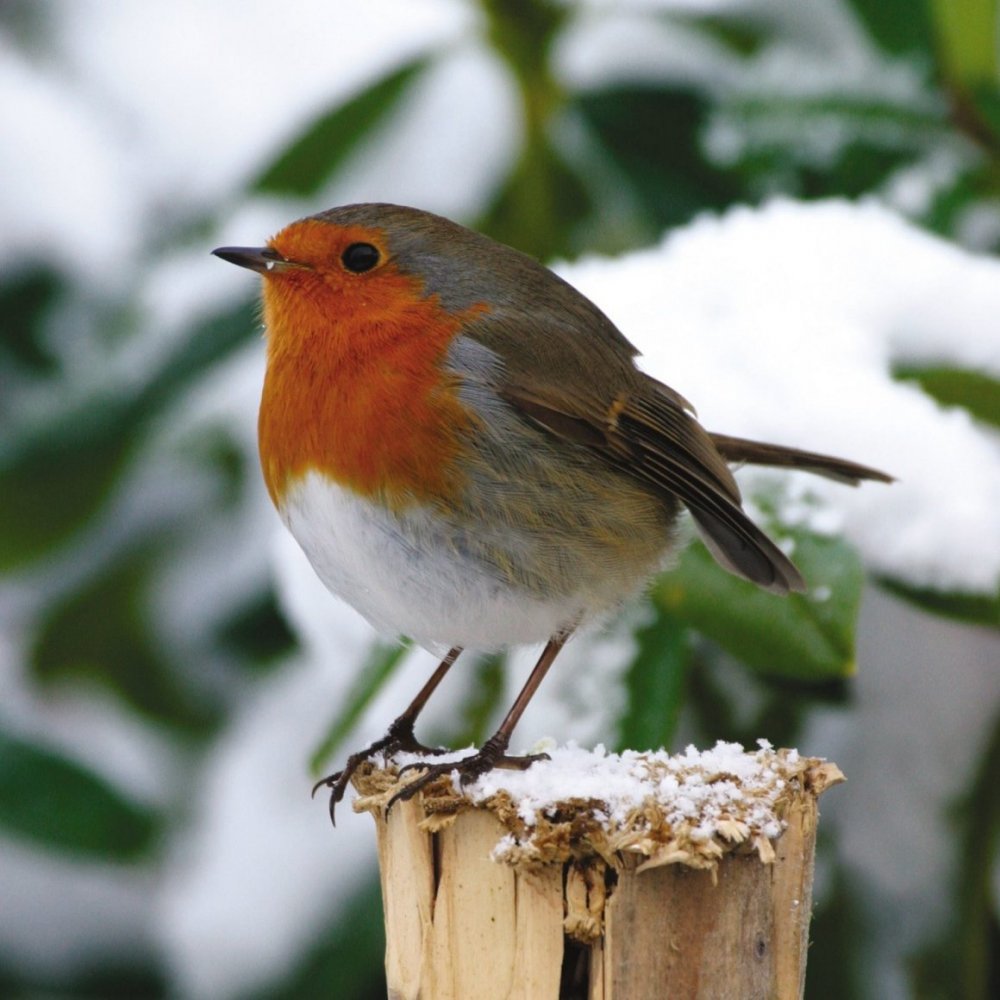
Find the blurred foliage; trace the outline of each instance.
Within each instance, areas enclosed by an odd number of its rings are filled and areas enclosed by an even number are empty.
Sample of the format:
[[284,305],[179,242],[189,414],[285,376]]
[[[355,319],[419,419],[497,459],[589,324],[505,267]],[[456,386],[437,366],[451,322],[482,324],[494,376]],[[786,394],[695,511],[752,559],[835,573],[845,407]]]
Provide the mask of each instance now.
[[5,830],[24,838],[29,838],[62,853],[93,856],[116,861],[133,861],[148,853],[161,821],[150,810],[126,799],[124,795],[99,777],[56,753],[0,731],[0,812]]
[[[908,209],[917,222],[950,238],[963,239],[970,216],[1000,211],[1000,106],[996,4],[988,0],[854,0],[848,6],[886,66],[909,73],[910,91],[840,86],[754,86],[754,63],[773,46],[797,44],[779,6],[767,4],[648,14],[653,30],[679,30],[725,56],[742,75],[740,86],[667,74],[662,79],[621,77],[575,90],[556,73],[554,53],[577,14],[572,4],[543,0],[480,0],[483,38],[509,72],[521,102],[524,136],[512,169],[470,224],[544,259],[639,246],[700,213],[783,193],[805,198],[890,195],[895,179],[945,162],[926,203]],[[235,603],[218,602],[207,627],[174,649],[162,633],[159,581],[179,568],[190,546],[236,518],[255,474],[231,428],[206,425],[183,449],[192,486],[169,497],[156,519],[122,515],[150,460],[175,462],[177,444],[164,441],[162,419],[183,413],[193,391],[257,334],[253,302],[193,323],[139,380],[112,363],[123,342],[144,336],[137,287],[107,302],[44,259],[0,276],[0,566],[18,592],[28,671],[40,697],[95,684],[138,724],[166,734],[189,756],[192,779],[239,702],[239,688],[294,653],[295,639],[263,570]],[[704,549],[693,545],[652,590],[649,618],[636,630],[636,656],[625,672],[626,701],[617,732],[621,747],[671,744],[683,711],[705,737],[792,743],[810,711],[847,701],[862,575],[857,557],[842,541],[797,533],[794,554],[813,588],[809,594],[778,600],[716,570]],[[55,856],[79,856],[156,869],[169,847],[172,822],[112,782],[29,734],[0,732],[0,825],[7,836],[41,845]],[[952,936],[913,958],[914,996],[944,996],[946,982],[963,982],[966,997],[997,995],[1000,972],[996,902],[986,877],[997,858],[996,745],[989,747],[955,835],[964,846],[952,893],[959,918]],[[321,111],[253,173],[243,196],[278,195],[310,202],[378,130],[385,130],[442,53],[431,52],[393,70]],[[320,940],[304,945],[298,968],[259,995],[373,997],[384,990],[377,962],[382,940],[375,884],[348,902]],[[838,874],[814,925],[808,997],[873,997],[859,960],[865,918],[852,887]],[[155,997],[172,992],[161,971],[123,954],[95,957],[90,970],[57,982],[0,963],[0,992],[11,995]],[[994,427],[1000,422],[996,381],[976,371],[908,364],[893,373]],[[322,769],[406,653],[405,645],[375,647],[311,763]],[[503,657],[481,657],[462,714],[443,741],[481,740],[501,709]],[[930,612],[996,626],[1000,598],[914,590],[897,579],[882,583]],[[43,4],[0,4],[0,31],[28,52],[47,44]],[[176,219],[151,237],[151,268],[172,251],[215,233],[218,219]],[[86,355],[99,379],[82,380],[74,360]],[[73,352],[66,345],[66,315],[73,315]],[[996,231],[978,249],[1000,250]]]
[[381,976],[372,973],[380,969],[385,947],[381,892],[377,878],[373,877],[368,883],[339,909],[339,914],[307,948],[298,968],[285,980],[255,994],[253,1000],[308,1000],[312,998],[336,998],[340,1000],[384,1000],[385,986]]
[[418,59],[397,70],[342,104],[331,109],[315,121],[267,167],[249,189],[254,192],[304,197],[316,194],[355,149],[391,112],[427,66],[427,60]]
[[376,643],[358,674],[343,706],[339,707],[325,737],[316,750],[311,761],[311,771],[317,778],[329,759],[341,748],[343,741],[353,728],[377,692],[396,668],[411,646],[407,640],[399,643]]
[[658,603],[657,612],[650,622],[635,631],[636,653],[625,674],[626,705],[619,720],[617,750],[664,747],[672,746],[687,691],[688,674],[691,664],[691,637],[682,622]]
[[1000,428],[1000,381],[984,373],[941,366],[921,367],[910,365],[896,366],[894,373],[897,378],[916,382],[926,393],[945,405],[963,408],[977,419]]
[[[42,417],[19,427],[16,416],[9,426],[13,431],[0,441],[0,569],[7,570],[47,555],[92,526],[111,501],[114,489],[123,482],[126,463],[137,448],[149,442],[149,422],[183,396],[200,377],[252,336],[254,308],[249,304],[196,325],[148,377],[148,381],[139,387],[109,378],[108,383],[89,390],[83,398],[74,398],[71,372],[52,373],[57,387],[51,410]],[[31,358],[44,350],[45,315],[51,302],[37,296],[21,296],[11,320],[14,330],[32,332],[21,336],[22,352]]]
[[752,670],[768,676],[821,683],[854,673],[854,628],[864,577],[858,556],[840,540],[800,532],[794,533],[794,561],[809,582],[810,592],[779,597],[727,574],[720,577],[713,569],[714,561],[702,545],[692,546],[683,552],[677,568],[661,576],[654,592],[654,605],[738,658]]

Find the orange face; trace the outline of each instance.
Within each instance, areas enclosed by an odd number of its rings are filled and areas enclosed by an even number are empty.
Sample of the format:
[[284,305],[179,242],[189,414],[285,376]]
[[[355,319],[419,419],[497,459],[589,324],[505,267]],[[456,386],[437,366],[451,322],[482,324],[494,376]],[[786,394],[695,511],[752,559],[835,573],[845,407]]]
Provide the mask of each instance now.
[[476,419],[459,400],[455,378],[443,369],[446,352],[467,319],[483,310],[481,305],[457,314],[446,312],[436,295],[426,296],[421,279],[397,269],[384,233],[374,227],[342,226],[311,218],[286,227],[268,245],[285,259],[264,272],[264,311],[268,342],[268,363],[259,418],[259,445],[265,481],[274,503],[280,507],[287,487],[313,469],[343,486],[398,510],[412,503],[451,502],[461,491],[463,483],[458,464],[462,439]]

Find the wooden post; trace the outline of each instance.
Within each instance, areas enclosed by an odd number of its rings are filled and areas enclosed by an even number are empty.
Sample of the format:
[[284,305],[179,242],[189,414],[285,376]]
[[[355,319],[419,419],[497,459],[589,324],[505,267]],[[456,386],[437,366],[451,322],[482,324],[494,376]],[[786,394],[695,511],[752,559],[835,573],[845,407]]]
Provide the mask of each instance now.
[[[368,765],[354,780],[360,795],[354,806],[375,816],[387,936],[386,971],[391,1000],[615,1000],[800,998],[804,990],[818,795],[844,778],[834,764],[766,747],[752,754],[722,743],[704,754],[589,754],[574,748],[558,750],[527,772],[498,770],[461,790],[448,778],[439,779],[413,800],[396,804],[386,819],[384,805],[415,773]],[[593,794],[603,780],[605,794]]]

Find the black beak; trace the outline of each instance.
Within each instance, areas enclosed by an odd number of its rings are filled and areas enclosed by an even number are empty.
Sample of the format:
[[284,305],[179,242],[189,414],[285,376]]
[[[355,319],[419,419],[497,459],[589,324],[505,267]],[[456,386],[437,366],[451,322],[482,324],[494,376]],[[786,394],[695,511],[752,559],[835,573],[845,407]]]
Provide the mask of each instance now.
[[214,255],[230,263],[264,274],[272,271],[282,266],[297,266],[292,262],[288,261],[276,251],[267,247],[262,248],[240,247],[222,247],[211,251]]

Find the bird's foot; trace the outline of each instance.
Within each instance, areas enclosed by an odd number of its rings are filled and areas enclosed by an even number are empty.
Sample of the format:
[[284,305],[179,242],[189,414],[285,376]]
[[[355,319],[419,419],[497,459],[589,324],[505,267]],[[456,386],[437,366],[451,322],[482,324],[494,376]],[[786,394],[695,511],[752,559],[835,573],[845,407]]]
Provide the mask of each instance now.
[[423,769],[423,773],[393,795],[386,805],[386,815],[397,801],[407,801],[438,778],[458,772],[460,785],[468,785],[484,774],[497,767],[525,770],[537,761],[550,759],[548,755],[543,753],[520,756],[509,756],[505,753],[508,741],[495,735],[483,745],[479,751],[463,759],[435,764],[411,763],[400,769],[399,774],[415,769]]
[[419,742],[414,735],[413,721],[404,717],[400,717],[394,721],[385,735],[372,743],[366,749],[351,754],[342,769],[320,780],[312,788],[313,797],[319,788],[325,787],[330,789],[329,809],[331,821],[335,826],[335,812],[337,804],[342,800],[351,779],[360,766],[376,754],[381,752],[385,759],[398,752],[416,753],[425,756],[434,756],[447,752],[444,748],[427,747]]

